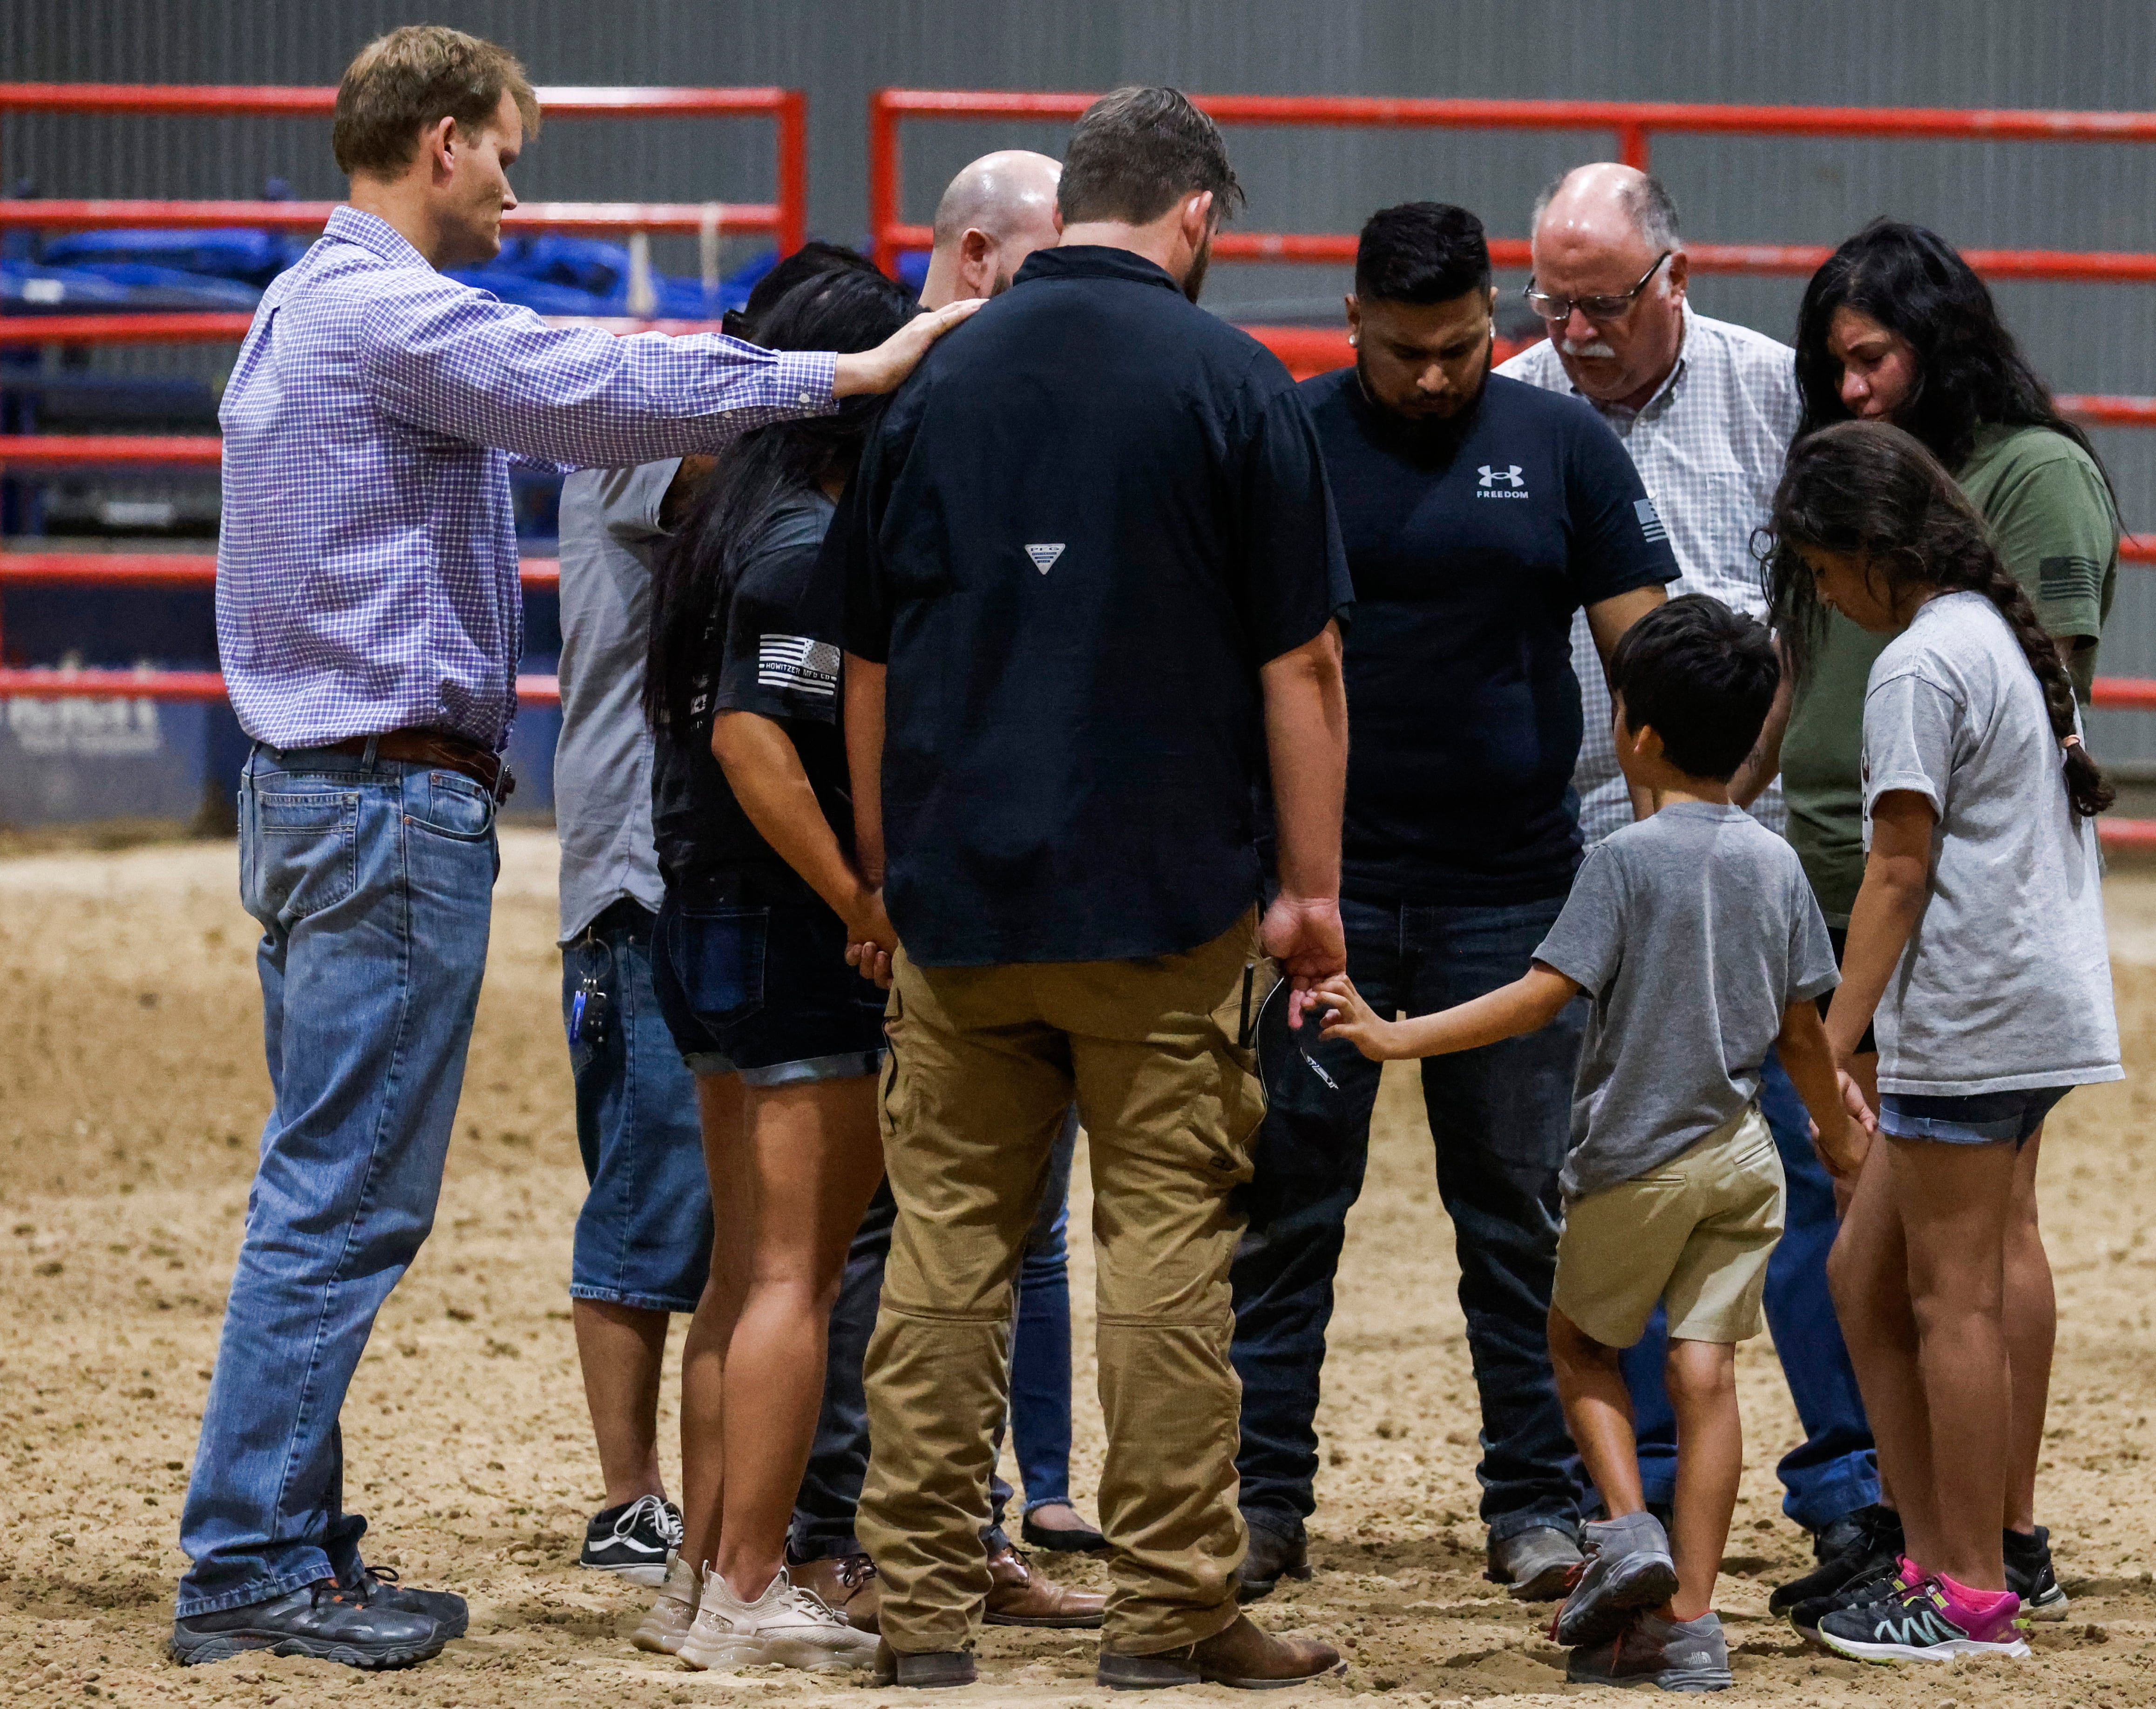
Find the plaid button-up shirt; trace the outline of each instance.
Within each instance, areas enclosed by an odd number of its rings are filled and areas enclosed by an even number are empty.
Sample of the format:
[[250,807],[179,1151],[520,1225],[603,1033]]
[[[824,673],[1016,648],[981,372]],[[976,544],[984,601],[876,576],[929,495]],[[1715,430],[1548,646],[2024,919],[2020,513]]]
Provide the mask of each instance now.
[[[1669,593],[1705,593],[1757,616],[1766,611],[1761,572],[1751,548],[1753,532],[1768,521],[1774,494],[1801,412],[1791,349],[1760,333],[1696,313],[1686,303],[1679,360],[1656,393],[1636,410],[1587,399],[1623,439],[1666,526],[1682,574]],[[1583,613],[1575,616],[1571,647],[1581,687],[1585,734],[1574,776],[1583,834],[1590,846],[1633,820],[1629,793],[1617,765],[1611,731],[1611,705],[1591,634]],[[1564,371],[1554,345],[1546,340],[1505,362],[1497,372],[1546,388],[1581,396]],[[1753,815],[1779,833],[1785,818],[1779,783],[1753,803]]]
[[552,330],[531,312],[441,275],[386,221],[341,206],[317,244],[264,292],[222,401],[223,508],[216,590],[219,652],[233,706],[249,736],[281,749],[424,725],[499,749],[512,721],[522,627],[518,554],[508,475],[510,455],[556,466],[615,466],[714,448],[743,429],[833,408],[831,354],[770,352],[721,336],[615,336],[597,329]]

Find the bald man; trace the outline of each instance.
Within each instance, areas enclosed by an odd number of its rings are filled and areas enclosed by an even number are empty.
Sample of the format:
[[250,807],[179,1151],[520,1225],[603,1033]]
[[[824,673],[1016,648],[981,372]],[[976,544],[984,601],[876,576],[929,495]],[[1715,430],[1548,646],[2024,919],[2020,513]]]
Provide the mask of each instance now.
[[962,299],[996,296],[1009,289],[1018,269],[1033,251],[1056,243],[1055,208],[1060,166],[1052,158],[1028,151],[1011,150],[987,154],[967,166],[953,178],[939,202],[932,227],[934,245],[921,300],[925,308],[935,309]]
[[[1670,593],[1702,592],[1760,616],[1764,603],[1751,538],[1765,522],[1800,411],[1792,350],[1763,334],[1698,314],[1689,304],[1687,261],[1675,205],[1659,181],[1627,165],[1597,162],[1563,174],[1534,205],[1532,278],[1525,295],[1550,336],[1499,368],[1501,373],[1585,398],[1623,439],[1670,536],[1682,575]],[[1768,1056],[1759,1101],[1782,1154],[1788,1188],[1785,1233],[1770,1265],[1765,1310],[1807,1440],[1780,1462],[1786,1513],[1810,1531],[1824,1568],[1846,1551],[1867,1547],[1878,1526],[1878,1485],[1870,1429],[1825,1286],[1825,1260],[1837,1227],[1831,1187],[1812,1152],[1805,1113],[1778,1060]],[[1611,747],[1609,708],[1600,671],[1578,671],[1588,732],[1574,778],[1583,829],[1590,845],[1632,819],[1633,810]],[[1625,1361],[1638,1419],[1643,1481],[1650,1505],[1668,1503],[1674,1491],[1675,1423],[1661,1381],[1666,1332],[1661,1313]],[[1758,792],[1741,772],[1731,792],[1774,829],[1784,828],[1779,788]],[[1573,641],[1574,659],[1592,659],[1591,639],[1580,624]]]

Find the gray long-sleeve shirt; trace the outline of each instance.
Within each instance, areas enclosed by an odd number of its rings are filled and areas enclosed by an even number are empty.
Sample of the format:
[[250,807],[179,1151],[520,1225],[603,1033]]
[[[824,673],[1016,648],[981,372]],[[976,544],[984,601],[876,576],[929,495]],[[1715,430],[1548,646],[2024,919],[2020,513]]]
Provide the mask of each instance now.
[[557,823],[560,849],[560,942],[566,944],[615,901],[628,896],[655,912],[663,895],[652,828],[653,739],[641,706],[649,629],[652,557],[665,536],[660,524],[660,506],[680,466],[676,459],[622,469],[578,470],[565,480],[559,512],[562,727],[553,765]]

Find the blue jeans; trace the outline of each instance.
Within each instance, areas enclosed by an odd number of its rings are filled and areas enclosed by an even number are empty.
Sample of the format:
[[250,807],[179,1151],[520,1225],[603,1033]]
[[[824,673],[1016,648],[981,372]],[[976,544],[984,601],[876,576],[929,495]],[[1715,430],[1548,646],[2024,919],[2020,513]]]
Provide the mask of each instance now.
[[494,804],[475,783],[457,773],[320,750],[275,751],[257,745],[243,775],[239,802],[242,901],[264,931],[257,952],[272,1098],[181,1526],[181,1546],[192,1563],[177,1599],[181,1619],[268,1600],[326,1578],[353,1576],[366,1520],[344,1511],[340,1409],[378,1309],[416,1255],[434,1218],[487,950],[496,857]]
[[[863,1374],[868,1344],[875,1328],[896,1210],[887,1183],[880,1185],[851,1245],[829,1332],[826,1383],[811,1456],[798,1493],[789,1535],[789,1558],[803,1562],[862,1552],[854,1525],[871,1447]],[[1053,1153],[1041,1207],[1020,1268],[1020,1302],[1012,1352],[1013,1425],[1029,1510],[1049,1501],[1067,1500],[1070,1387],[1067,1278],[1062,1262],[1069,1180],[1077,1126],[1075,1106]],[[991,1524],[984,1539],[992,1549],[1008,1546],[1001,1524],[1014,1491],[998,1473],[991,1481]],[[1060,1429],[1053,1416],[1056,1404],[1052,1378],[1060,1348]],[[1064,1307],[1059,1341],[1047,1319],[1058,1301]],[[1057,1257],[1051,1286],[1045,1254],[1051,1246]],[[1060,1487],[1062,1495],[1036,1494],[1036,1477],[1042,1488]],[[1031,1286],[1038,1302],[1029,1312],[1024,1291]],[[1028,1350],[1029,1322],[1036,1326]]]
[[[1578,1466],[1557,1396],[1546,1333],[1559,1220],[1558,1173],[1567,1147],[1573,1076],[1587,1010],[1578,999],[1540,1033],[1420,1064],[1440,1198],[1453,1222],[1468,1343],[1481,1405],[1481,1515],[1495,1542],[1538,1526],[1574,1528],[1578,1518]],[[1236,1327],[1232,1357],[1243,1385],[1240,1501],[1246,1521],[1277,1534],[1298,1537],[1313,1509],[1320,1380],[1347,1217],[1363,1186],[1379,1069],[1347,1043],[1287,1033],[1284,1003],[1269,1007],[1260,1039],[1270,1107],[1255,1147],[1255,1178],[1242,1190],[1249,1221],[1232,1271]],[[1424,1014],[1470,999],[1520,978],[1563,904],[1555,898],[1503,907],[1401,906],[1342,899],[1349,968],[1359,988],[1380,1014]],[[1302,1060],[1299,1036],[1332,1085]]]
[[[1878,1499],[1879,1484],[1871,1429],[1827,1286],[1826,1259],[1838,1229],[1831,1185],[1810,1142],[1808,1113],[1778,1057],[1768,1055],[1758,1099],[1781,1157],[1786,1183],[1785,1229],[1769,1263],[1763,1309],[1806,1439],[1779,1463],[1787,1517],[1814,1531]],[[1673,1501],[1677,1450],[1676,1422],[1663,1380],[1667,1344],[1666,1315],[1659,1306],[1641,1340],[1622,1355],[1621,1365],[1633,1404],[1640,1472],[1645,1500],[1658,1506]]]
[[589,1188],[575,1226],[570,1289],[571,1296],[648,1311],[693,1312],[709,1275],[712,1221],[695,1081],[657,1005],[652,973],[653,913],[626,897],[608,908],[562,950],[565,1032],[578,988],[589,979],[607,1000],[608,1020],[597,1042],[588,1034],[569,1043],[578,1145]]
[[[1070,1500],[1070,1460],[1071,1448],[1071,1340],[1067,1264],[1068,1193],[1077,1128],[1075,1106],[1052,1152],[1040,1209],[1022,1255],[1010,1359],[1010,1429],[1024,1495],[1024,1512]],[[999,1520],[1008,1491],[992,1491]]]

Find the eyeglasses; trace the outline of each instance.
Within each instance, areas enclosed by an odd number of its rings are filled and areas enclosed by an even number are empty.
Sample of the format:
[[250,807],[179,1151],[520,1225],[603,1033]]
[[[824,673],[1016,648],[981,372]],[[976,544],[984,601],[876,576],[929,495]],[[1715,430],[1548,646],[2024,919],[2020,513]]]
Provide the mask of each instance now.
[[1532,277],[1522,292],[1522,297],[1537,316],[1555,325],[1567,321],[1575,309],[1594,321],[1610,321],[1621,318],[1673,251],[1664,251],[1628,291],[1617,295],[1595,295],[1576,298],[1553,295],[1537,290]]

